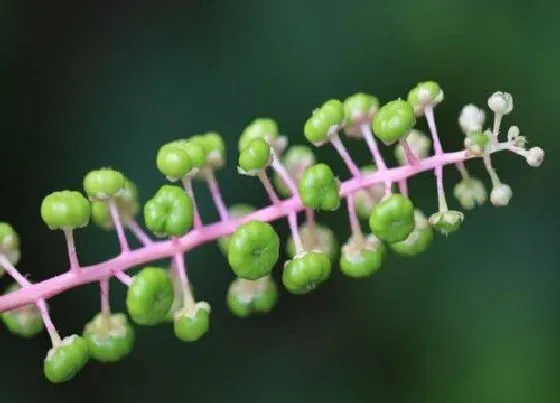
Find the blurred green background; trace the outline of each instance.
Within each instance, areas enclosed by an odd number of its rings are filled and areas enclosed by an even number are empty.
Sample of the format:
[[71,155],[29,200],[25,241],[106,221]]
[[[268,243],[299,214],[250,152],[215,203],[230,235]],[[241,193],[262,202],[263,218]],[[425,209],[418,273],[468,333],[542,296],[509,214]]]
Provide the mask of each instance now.
[[[191,252],[187,259],[198,298],[213,303],[211,333],[197,344],[184,344],[174,339],[171,327],[138,328],[136,349],[129,358],[111,367],[90,363],[72,383],[54,386],[42,379],[42,360],[49,346],[46,335],[25,342],[0,329],[0,402],[16,402],[322,402],[539,403],[560,401],[560,325],[558,227],[558,132],[557,93],[560,83],[560,2],[511,0],[217,1],[167,3],[21,2],[0,2],[0,69],[2,82],[0,131],[1,179],[0,220],[11,221],[22,235],[23,258],[20,267],[36,281],[61,272],[67,262],[62,234],[49,232],[39,218],[41,197],[52,190],[81,187],[81,179],[88,170],[106,165],[121,169],[138,184],[144,202],[163,181],[154,166],[155,151],[164,141],[210,129],[221,130],[229,145],[229,168],[218,174],[225,198],[230,203],[244,201],[263,206],[266,196],[256,181],[235,174],[236,137],[251,118],[273,116],[293,143],[304,143],[301,126],[313,108],[329,97],[345,97],[359,90],[375,93],[383,102],[403,95],[419,80],[436,79],[441,83],[447,98],[435,113],[446,149],[457,149],[463,141],[456,120],[461,107],[470,101],[484,107],[489,94],[498,89],[512,92],[516,107],[505,123],[519,125],[523,134],[546,150],[547,158],[540,169],[529,168],[522,159],[501,155],[495,159],[500,174],[515,192],[510,206],[500,210],[488,205],[467,214],[463,229],[447,239],[439,236],[429,252],[413,260],[390,256],[379,274],[361,282],[342,277],[337,271],[326,285],[304,298],[282,292],[278,306],[269,316],[240,320],[226,312],[224,297],[232,274],[213,243]],[[62,334],[77,333],[98,309],[98,288],[93,284],[52,299],[52,314]],[[77,235],[82,263],[92,263],[117,253],[115,237],[92,227]],[[429,214],[435,210],[435,183],[428,173],[410,183],[413,200]],[[344,211],[319,216],[344,239],[349,233]],[[204,185],[195,188],[205,221],[218,218]],[[344,167],[331,149],[323,148],[317,154],[344,176]],[[360,164],[369,161],[363,144],[346,141]],[[112,298],[115,309],[123,309],[124,287],[114,284]],[[449,192],[459,176],[451,168],[445,172]],[[484,176],[479,162],[472,163],[474,172]],[[278,223],[278,230],[286,236],[286,224]]]

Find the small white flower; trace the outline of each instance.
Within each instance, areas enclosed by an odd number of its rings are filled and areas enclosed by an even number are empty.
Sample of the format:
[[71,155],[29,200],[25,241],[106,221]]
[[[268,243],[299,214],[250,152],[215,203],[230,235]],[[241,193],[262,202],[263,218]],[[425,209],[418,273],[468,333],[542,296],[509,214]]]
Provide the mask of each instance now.
[[544,159],[545,154],[543,149],[539,147],[533,147],[528,150],[528,151],[526,155],[526,160],[529,165],[533,167],[537,167],[541,165]]
[[499,92],[501,91],[493,93],[488,100],[488,106],[494,113],[504,115],[508,114],[512,111],[513,107],[513,99],[511,95],[507,92]]
[[508,205],[512,197],[512,191],[510,186],[506,184],[501,183],[494,187],[491,192],[490,197],[491,203],[495,206],[499,207]]
[[519,136],[520,132],[519,128],[516,126],[511,126],[509,129],[507,134],[508,142],[512,143],[516,141]]
[[463,107],[460,114],[459,120],[459,124],[465,134],[475,131],[481,131],[484,123],[485,117],[485,112],[481,109],[472,104],[470,104]]

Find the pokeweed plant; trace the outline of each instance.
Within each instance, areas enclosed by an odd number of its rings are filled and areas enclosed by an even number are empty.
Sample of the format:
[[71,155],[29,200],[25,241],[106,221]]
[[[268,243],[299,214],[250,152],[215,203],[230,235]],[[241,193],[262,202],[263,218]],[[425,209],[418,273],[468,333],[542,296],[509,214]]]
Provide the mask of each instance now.
[[[501,180],[492,165],[491,154],[506,150],[524,157],[529,165],[535,167],[542,163],[545,154],[540,147],[526,148],[527,142],[515,125],[507,129],[507,139],[500,139],[501,119],[513,110],[511,94],[496,91],[487,101],[494,118],[491,128],[484,129],[485,111],[471,104],[462,109],[458,121],[464,136],[464,150],[447,153],[443,151],[435,124],[434,109],[443,99],[443,92],[436,82],[421,82],[408,93],[407,99],[398,99],[381,106],[376,97],[359,92],[342,101],[331,99],[313,111],[304,126],[304,136],[313,146],[332,145],[349,170],[350,178],[341,182],[328,165],[317,161],[310,147],[298,145],[287,148],[286,138],[280,135],[276,122],[268,118],[256,119],[245,128],[238,142],[238,173],[255,177],[261,182],[271,202],[260,210],[245,204],[226,207],[214,173],[226,163],[225,145],[219,134],[212,132],[170,142],[159,149],[155,160],[157,168],[171,183],[163,185],[143,207],[144,223],[158,241],[142,230],[135,217],[140,209],[135,184],[115,169],[103,168],[89,172],[82,183],[85,194],[71,190],[58,191],[45,196],[41,206],[41,217],[49,229],[63,231],[68,250],[69,269],[64,273],[34,284],[16,269],[20,256],[19,236],[8,223],[0,223],[0,271],[5,272],[15,281],[0,298],[0,312],[8,331],[29,338],[45,328],[53,343],[44,360],[44,375],[54,383],[70,380],[90,359],[113,363],[129,354],[134,345],[134,329],[129,320],[143,327],[172,322],[175,335],[181,341],[194,342],[209,332],[210,303],[195,299],[186,270],[185,254],[201,244],[216,241],[237,278],[229,286],[226,303],[232,313],[240,317],[269,312],[277,302],[278,288],[271,274],[279,259],[281,242],[270,222],[286,217],[291,235],[286,244],[288,259],[283,265],[282,283],[291,294],[309,293],[327,280],[336,264],[345,275],[355,278],[367,277],[378,271],[388,250],[410,258],[424,251],[432,242],[434,230],[446,236],[460,228],[464,218],[463,212],[449,209],[443,183],[443,166],[455,165],[462,178],[452,192],[464,209],[471,209],[489,199],[484,184],[468,172],[464,162],[480,156],[491,181],[490,202],[496,206],[507,206],[512,196],[512,189]],[[55,328],[47,306],[48,299],[69,289],[93,282],[100,282],[100,310],[84,328],[82,333],[62,337]],[[88,267],[80,265],[74,242],[75,231],[88,225],[91,218],[101,228],[115,230],[120,247],[119,256]],[[424,171],[434,171],[438,209],[428,217],[416,208],[408,195],[407,180]],[[332,211],[339,208],[343,199],[348,210],[351,236],[340,245],[332,230],[315,220],[315,211]],[[220,218],[217,223],[204,224],[199,214],[192,185],[193,180],[206,181]],[[358,167],[343,144],[341,135],[365,141],[374,164]],[[112,313],[109,302],[109,280],[113,276],[128,287],[126,302],[128,313]],[[377,144],[393,145],[399,166],[388,167]],[[130,231],[142,244],[141,248],[131,249],[124,231]],[[426,118],[429,136],[414,128],[420,117]],[[170,258],[168,267],[152,266],[151,261]],[[124,272],[135,267],[143,267],[133,278]],[[370,232],[363,233],[360,219],[367,221]],[[298,215],[301,211],[305,219],[298,227]]]

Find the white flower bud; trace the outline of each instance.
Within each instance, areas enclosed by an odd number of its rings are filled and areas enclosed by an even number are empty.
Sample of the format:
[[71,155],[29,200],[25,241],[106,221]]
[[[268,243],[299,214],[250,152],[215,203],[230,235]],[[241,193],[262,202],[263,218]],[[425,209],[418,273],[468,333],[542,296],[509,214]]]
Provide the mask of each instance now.
[[528,151],[526,155],[526,160],[529,165],[533,167],[537,167],[541,165],[544,159],[545,154],[543,149],[539,147],[533,147],[528,150]]
[[494,113],[504,115],[508,114],[512,111],[513,107],[513,99],[511,95],[507,92],[495,92],[489,97],[488,102],[489,107]]
[[[406,137],[406,140],[410,148],[413,152],[417,158],[421,159],[427,157],[431,147],[432,142],[430,138],[422,132],[413,128]],[[395,147],[395,155],[400,165],[406,165],[407,163],[405,156],[405,152],[403,146],[399,144]]]
[[516,126],[511,126],[508,131],[507,136],[509,142],[511,143],[515,142],[518,137],[519,137],[520,131],[518,127]]
[[485,112],[481,109],[472,104],[470,104],[463,107],[460,114],[459,120],[459,124],[465,134],[475,131],[481,131],[484,123],[485,117]]
[[506,184],[501,183],[494,187],[491,192],[490,197],[491,203],[495,206],[504,206],[508,205],[512,197],[512,191],[510,186]]

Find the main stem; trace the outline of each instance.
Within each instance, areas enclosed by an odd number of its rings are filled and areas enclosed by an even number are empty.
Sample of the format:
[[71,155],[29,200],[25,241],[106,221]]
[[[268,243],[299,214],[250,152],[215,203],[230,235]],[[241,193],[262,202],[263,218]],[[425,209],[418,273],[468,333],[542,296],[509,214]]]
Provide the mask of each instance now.
[[[234,232],[240,224],[253,220],[258,220],[268,222],[284,218],[292,212],[303,211],[305,207],[297,195],[291,198],[266,207],[241,218],[232,218],[228,220],[211,224],[191,231],[174,243],[170,240],[162,241],[156,241],[151,244],[118,256],[103,262],[83,268],[80,273],[67,272],[0,297],[0,312],[7,311],[27,304],[34,303],[43,298],[50,298],[69,289],[100,280],[111,275],[115,272],[143,265],[154,260],[172,257],[179,250],[186,251]],[[436,155],[423,159],[417,164],[391,168],[384,171],[379,171],[353,178],[342,183],[340,193],[344,197],[359,190],[381,183],[398,181],[435,168],[464,161],[474,156],[469,156],[464,150],[456,152]],[[490,152],[501,151],[499,147]]]

